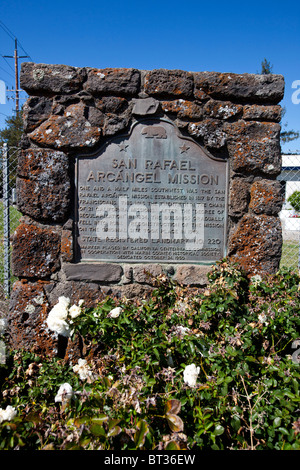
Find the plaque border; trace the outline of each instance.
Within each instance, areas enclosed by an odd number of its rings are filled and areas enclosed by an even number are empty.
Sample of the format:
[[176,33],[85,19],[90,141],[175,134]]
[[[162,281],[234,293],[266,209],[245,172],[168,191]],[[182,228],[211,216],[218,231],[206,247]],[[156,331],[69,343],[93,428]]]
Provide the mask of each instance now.
[[98,260],[92,259],[79,260],[78,228],[78,167],[80,158],[93,158],[104,152],[106,147],[115,141],[125,139],[130,137],[135,126],[139,124],[145,124],[149,123],[154,124],[162,121],[166,122],[174,127],[179,138],[197,145],[206,156],[212,160],[224,162],[225,166],[225,203],[224,226],[223,237],[224,235],[223,254],[224,259],[227,255],[228,229],[229,175],[229,159],[218,158],[212,155],[206,148],[202,146],[191,137],[181,134],[180,130],[174,122],[164,117],[161,118],[157,117],[152,118],[149,117],[137,120],[130,126],[129,132],[121,134],[109,137],[97,149],[92,152],[83,152],[75,155],[74,188],[75,186],[74,197],[75,208],[74,215],[74,263],[66,263],[69,264],[76,264],[80,270],[80,265],[89,264],[101,265],[106,264],[122,264],[131,265],[129,264],[139,265],[156,264],[169,266],[170,265],[185,265],[206,266],[216,264],[218,260],[196,261],[178,260],[172,261],[149,259],[150,260],[114,259]]

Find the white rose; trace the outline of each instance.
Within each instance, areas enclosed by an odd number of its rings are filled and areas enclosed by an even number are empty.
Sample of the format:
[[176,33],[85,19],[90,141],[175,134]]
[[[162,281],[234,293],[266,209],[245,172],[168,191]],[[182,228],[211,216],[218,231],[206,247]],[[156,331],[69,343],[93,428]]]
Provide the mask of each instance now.
[[258,314],[258,318],[259,322],[264,323],[266,325],[268,325],[268,322],[266,321],[267,319],[266,315],[264,313],[259,315]]
[[3,318],[1,318],[0,321],[0,334],[3,334],[5,331],[7,327],[7,320]]
[[60,298],[58,302],[51,310],[49,314],[50,315],[55,316],[61,319],[66,319],[68,315],[68,309],[69,303],[68,305],[65,301],[61,301],[62,298]]
[[65,403],[69,401],[72,397],[73,395],[73,391],[72,387],[69,383],[65,383],[61,385],[55,398],[55,402],[60,402]]
[[109,312],[108,316],[112,318],[116,318],[119,317],[120,314],[122,310],[121,307],[117,307],[113,309]]
[[76,373],[78,373],[80,379],[83,380],[92,379],[93,377],[92,371],[91,371],[89,366],[88,365],[86,360],[81,358],[78,360],[78,364],[73,367],[73,371]]
[[58,304],[62,309],[66,309],[67,310],[69,306],[70,302],[70,299],[64,296],[60,296],[58,300]]
[[69,298],[62,296],[58,298],[58,302],[50,311],[46,321],[47,325],[51,331],[53,331],[61,335],[66,337],[70,336],[70,327],[66,321],[68,314],[68,309],[70,301]]
[[69,314],[73,319],[77,317],[81,314],[81,310],[80,306],[74,305],[72,306],[71,306],[69,310]]
[[191,331],[188,327],[186,327],[179,325],[180,326],[176,326],[175,331],[176,334],[181,336],[185,336],[187,334]]
[[257,274],[257,275],[252,276],[251,279],[252,283],[257,286],[262,280],[262,277],[261,276]]
[[69,337],[71,333],[70,327],[68,323],[63,319],[59,318],[59,316],[55,315],[50,313],[46,321],[47,324],[50,330],[55,332],[62,336],[67,337]]
[[184,382],[188,384],[189,386],[194,387],[196,386],[197,378],[200,372],[200,367],[196,367],[195,364],[193,364],[186,366],[186,367],[183,374],[184,380]]
[[4,409],[0,409],[0,423],[4,422],[5,421],[9,421],[13,419],[17,414],[17,412],[15,408],[9,405],[8,405],[4,411]]

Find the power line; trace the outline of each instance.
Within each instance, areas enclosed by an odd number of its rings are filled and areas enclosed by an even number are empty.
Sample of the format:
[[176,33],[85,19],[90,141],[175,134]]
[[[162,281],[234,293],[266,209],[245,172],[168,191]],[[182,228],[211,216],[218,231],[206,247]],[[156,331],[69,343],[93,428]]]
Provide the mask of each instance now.
[[19,40],[18,39],[18,43],[20,47],[24,53],[25,55],[26,53],[26,58],[29,58],[33,63],[33,59],[31,57],[25,50],[22,46]]
[[[25,50],[21,44],[13,33],[1,20],[0,22],[0,26],[3,30],[9,37],[15,41],[15,48],[13,56],[7,55],[2,55],[3,58],[12,71],[14,72],[15,76],[15,90],[7,90],[15,93],[16,113],[20,112],[19,111],[19,92],[23,90],[19,90],[19,74],[18,63],[19,59],[28,58],[32,61],[32,59],[28,53]],[[18,43],[22,51],[27,55],[19,56],[18,54]],[[6,59],[11,59],[12,57],[14,60],[14,70],[13,68]],[[7,73],[12,76],[11,74],[3,69]]]
[[11,70],[14,72],[14,69],[13,68],[6,59],[7,58],[4,58],[8,56],[3,56],[2,54],[2,57]]
[[0,69],[11,77],[14,78],[14,76],[9,72],[2,67],[0,65]]
[[0,22],[0,26],[11,38],[12,39],[14,40],[15,36],[1,20]]
[[[12,40],[15,40],[16,36],[12,31],[10,31],[8,27],[0,20],[0,26],[8,35]],[[27,55],[25,56],[31,59],[31,61],[33,61],[30,55],[26,52],[24,48],[18,39],[18,43],[23,52]]]
[[15,46],[14,55],[12,56],[3,56],[3,58],[13,58],[15,63],[15,95],[16,109],[16,113],[20,112],[19,111],[19,92],[22,90],[19,90],[19,79],[18,64],[18,60],[23,58],[27,58],[30,56],[19,56],[18,53],[18,41],[15,37]]

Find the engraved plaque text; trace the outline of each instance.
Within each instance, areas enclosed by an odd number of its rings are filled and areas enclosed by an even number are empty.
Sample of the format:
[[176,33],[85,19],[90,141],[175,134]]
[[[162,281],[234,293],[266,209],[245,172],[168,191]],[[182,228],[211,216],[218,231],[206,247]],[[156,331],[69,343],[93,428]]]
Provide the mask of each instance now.
[[227,161],[215,159],[190,138],[182,136],[174,124],[166,120],[155,119],[136,123],[128,136],[121,136],[114,138],[95,154],[91,156],[78,156],[76,165],[77,207],[77,261],[125,262],[196,263],[211,263],[225,256],[227,201]]

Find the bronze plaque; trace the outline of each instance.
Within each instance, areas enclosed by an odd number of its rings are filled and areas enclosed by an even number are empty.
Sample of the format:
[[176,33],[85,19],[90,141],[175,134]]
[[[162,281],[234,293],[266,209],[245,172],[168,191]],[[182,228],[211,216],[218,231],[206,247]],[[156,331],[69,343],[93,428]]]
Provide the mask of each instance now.
[[76,183],[77,261],[146,263],[147,262],[170,263],[211,263],[223,258],[226,253],[226,232],[228,167],[226,161],[213,158],[211,155],[190,138],[182,136],[176,126],[171,121],[160,119],[136,122],[129,135],[114,137],[93,156],[78,156],[76,166]]

